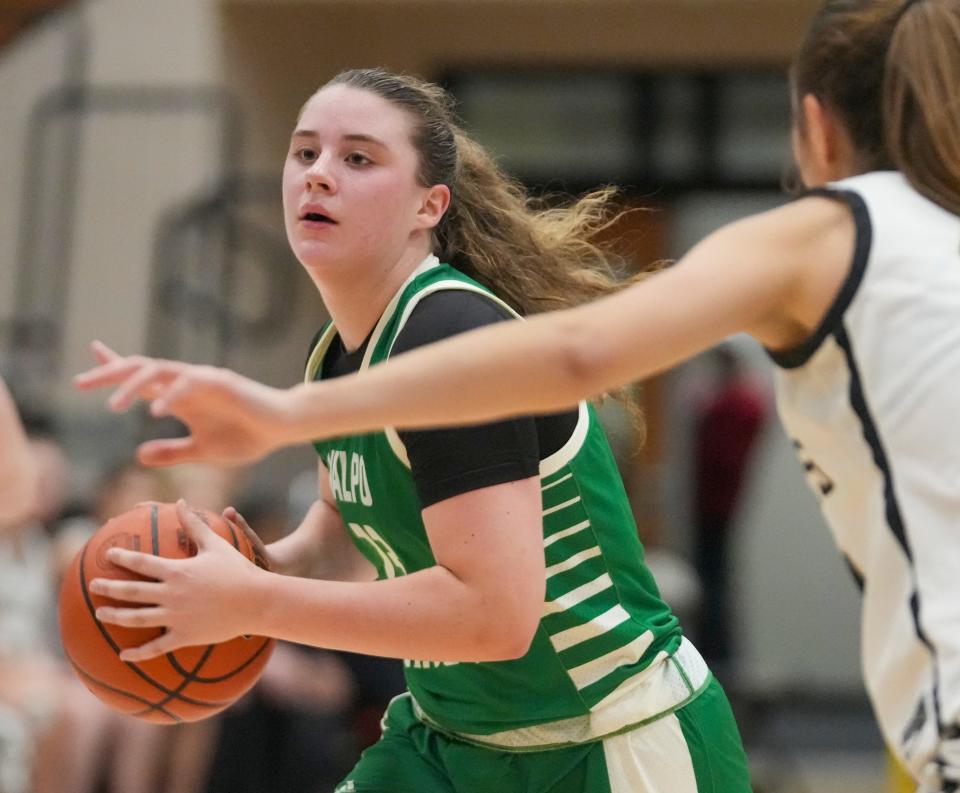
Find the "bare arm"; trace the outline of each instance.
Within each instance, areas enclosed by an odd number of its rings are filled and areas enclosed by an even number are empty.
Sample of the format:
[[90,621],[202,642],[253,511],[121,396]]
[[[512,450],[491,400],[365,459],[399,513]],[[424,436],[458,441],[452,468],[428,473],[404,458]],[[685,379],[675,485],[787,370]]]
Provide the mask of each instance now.
[[320,431],[326,436],[376,429],[381,426],[420,427],[477,422],[514,414],[541,413],[560,409],[623,384],[663,371],[737,332],[748,332],[769,348],[787,348],[802,342],[818,324],[845,276],[853,250],[854,228],[847,208],[835,201],[814,197],[724,227],[700,243],[674,267],[618,293],[577,308],[537,316],[525,323],[499,323],[398,356],[385,366],[374,367],[353,377],[298,387],[288,398],[290,409],[286,437],[305,437]]
[[793,347],[808,336],[824,315],[849,269],[855,236],[854,222],[845,206],[828,198],[811,198],[726,226],[700,243],[674,267],[609,297],[576,308],[537,316],[525,323],[497,323],[404,354],[359,374],[281,391],[258,384],[230,371],[137,357],[123,358],[101,346],[95,350],[102,365],[76,378],[79,388],[118,386],[110,401],[114,410],[126,409],[138,396],[151,400],[154,414],[173,413],[190,427],[190,437],[149,442],[140,448],[140,459],[147,464],[166,465],[195,459],[216,462],[254,460],[279,447],[312,439],[374,430],[384,426],[415,428],[482,422],[506,416],[561,410],[582,399],[666,369],[735,333],[746,331],[773,350]]
[[37,475],[34,457],[12,398],[5,384],[0,379],[0,531],[5,526],[14,524],[23,519],[32,506],[37,482]]
[[[127,581],[95,579],[90,590],[127,602],[150,604],[140,608],[100,608],[96,614],[102,621],[131,626],[166,626],[164,635],[139,649],[124,652],[123,660],[142,660],[182,646],[220,641],[242,634],[266,635],[294,642],[375,655],[433,661],[493,661],[519,657],[526,652],[538,624],[544,596],[544,564],[539,479],[534,477],[461,494],[424,509],[423,519],[437,564],[426,569],[383,581],[357,583],[314,580],[277,575],[254,566],[181,504],[180,517],[198,544],[199,554],[186,560],[173,560],[112,548],[108,558],[155,580]],[[236,609],[236,602],[249,603],[249,608]]]
[[375,576],[375,570],[356,548],[348,534],[329,488],[329,477],[325,466],[318,461],[318,474],[319,498],[310,508],[298,527],[291,533],[267,546],[270,569],[286,575],[341,580],[372,580]]
[[544,577],[539,482],[535,478],[465,493],[427,508],[422,515],[438,565],[412,574],[371,583],[344,584],[298,579],[260,582],[271,593],[270,608],[259,616],[251,630],[268,633],[292,641],[383,656],[438,661],[485,661],[519,657],[526,652],[540,618],[544,593]]

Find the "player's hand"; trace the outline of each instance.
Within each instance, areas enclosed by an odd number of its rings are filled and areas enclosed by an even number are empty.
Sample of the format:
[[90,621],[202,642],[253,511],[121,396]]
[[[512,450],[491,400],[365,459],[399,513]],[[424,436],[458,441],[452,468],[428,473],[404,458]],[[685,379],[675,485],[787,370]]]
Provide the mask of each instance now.
[[112,562],[152,580],[127,581],[101,578],[94,578],[89,585],[90,591],[118,601],[139,604],[135,607],[102,606],[96,610],[96,618],[104,623],[137,628],[165,628],[163,635],[139,647],[122,650],[120,660],[131,662],[143,661],[183,647],[218,643],[249,633],[248,612],[242,605],[253,576],[264,574],[260,569],[210,528],[184,501],[177,502],[177,512],[182,526],[197,546],[197,555],[184,559],[171,559],[115,547],[107,551],[107,558]]
[[269,387],[238,375],[230,370],[139,356],[121,356],[100,342],[93,342],[91,349],[98,365],[74,378],[75,386],[82,390],[117,387],[107,402],[114,411],[124,411],[139,399],[149,400],[151,414],[155,416],[173,415],[185,423],[191,433],[187,437],[147,441],[138,448],[138,458],[144,465],[163,466],[186,462],[202,462],[232,465],[257,461],[285,443],[289,412],[286,408],[287,392]]
[[254,561],[256,565],[268,571],[283,573],[281,562],[271,553],[269,548],[249,525],[246,520],[233,506],[226,508],[222,513],[222,517],[229,523],[244,534],[250,542],[254,552]]

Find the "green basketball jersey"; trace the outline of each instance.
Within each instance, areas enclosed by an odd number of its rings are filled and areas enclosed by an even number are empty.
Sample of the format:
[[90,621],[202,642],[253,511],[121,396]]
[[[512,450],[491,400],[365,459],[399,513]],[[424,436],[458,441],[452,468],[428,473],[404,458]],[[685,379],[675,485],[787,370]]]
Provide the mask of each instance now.
[[[581,402],[577,427],[565,445],[540,463],[544,547],[547,582],[543,615],[529,651],[522,658],[503,662],[456,663],[411,659],[404,662],[407,683],[419,707],[433,722],[453,732],[483,735],[587,715],[602,701],[657,660],[674,653],[682,640],[677,620],[660,597],[645,561],[628,501],[604,432],[591,407]],[[401,576],[435,565],[405,451],[395,429],[322,441],[314,444],[329,472],[331,489],[344,521],[358,548],[376,567],[381,579]],[[399,290],[373,331],[360,369],[388,360],[394,341],[420,299],[437,290],[460,289],[483,293],[502,305],[486,288],[430,256]],[[307,364],[306,381],[320,378],[323,358],[337,332],[330,324],[319,337]]]

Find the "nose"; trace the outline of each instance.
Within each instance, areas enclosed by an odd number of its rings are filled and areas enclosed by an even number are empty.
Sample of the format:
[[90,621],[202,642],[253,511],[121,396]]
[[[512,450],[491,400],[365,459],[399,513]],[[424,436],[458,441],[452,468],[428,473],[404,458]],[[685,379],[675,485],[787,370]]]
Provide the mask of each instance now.
[[305,172],[306,184],[308,192],[318,190],[327,193],[332,193],[336,191],[336,183],[330,171],[328,159],[322,155],[315,160]]

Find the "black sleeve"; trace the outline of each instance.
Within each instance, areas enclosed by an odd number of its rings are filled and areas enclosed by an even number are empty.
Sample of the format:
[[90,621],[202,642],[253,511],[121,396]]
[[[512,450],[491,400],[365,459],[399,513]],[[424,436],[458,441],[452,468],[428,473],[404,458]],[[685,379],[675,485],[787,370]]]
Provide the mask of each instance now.
[[[413,477],[422,508],[465,492],[538,475],[540,454],[536,423],[533,417],[522,417],[509,420],[478,425],[430,430],[399,431],[399,435],[407,450]],[[458,289],[439,291],[425,297],[416,306],[394,344],[393,355],[484,325],[513,318],[504,308],[478,293]]]

